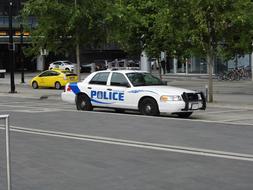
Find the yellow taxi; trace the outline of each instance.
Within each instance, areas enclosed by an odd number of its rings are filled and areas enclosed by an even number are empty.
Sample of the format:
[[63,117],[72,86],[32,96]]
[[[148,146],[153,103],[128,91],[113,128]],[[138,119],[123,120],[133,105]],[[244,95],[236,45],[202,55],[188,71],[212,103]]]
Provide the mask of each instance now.
[[44,71],[38,75],[33,78],[30,82],[30,85],[35,89],[39,88],[40,87],[53,87],[57,89],[61,89],[63,87],[68,83],[73,82],[78,82],[78,76],[75,74],[69,71],[66,71],[55,69],[51,70],[48,70]]

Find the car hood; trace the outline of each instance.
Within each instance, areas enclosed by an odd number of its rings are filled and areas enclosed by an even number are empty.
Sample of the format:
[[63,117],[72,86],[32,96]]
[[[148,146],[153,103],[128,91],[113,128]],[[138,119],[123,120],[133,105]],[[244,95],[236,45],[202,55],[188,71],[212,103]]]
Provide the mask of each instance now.
[[171,86],[143,86],[139,87],[134,87],[135,90],[147,91],[156,93],[160,95],[182,95],[184,92],[189,93],[194,93],[195,91],[182,88],[175,87]]

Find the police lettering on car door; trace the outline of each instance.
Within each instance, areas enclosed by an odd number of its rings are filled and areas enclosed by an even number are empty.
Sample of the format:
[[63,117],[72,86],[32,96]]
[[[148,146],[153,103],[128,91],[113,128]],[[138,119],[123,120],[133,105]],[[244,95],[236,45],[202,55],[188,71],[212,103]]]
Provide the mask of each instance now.
[[91,99],[109,100],[122,101],[124,101],[124,94],[123,92],[115,91],[96,91],[92,90],[91,93]]

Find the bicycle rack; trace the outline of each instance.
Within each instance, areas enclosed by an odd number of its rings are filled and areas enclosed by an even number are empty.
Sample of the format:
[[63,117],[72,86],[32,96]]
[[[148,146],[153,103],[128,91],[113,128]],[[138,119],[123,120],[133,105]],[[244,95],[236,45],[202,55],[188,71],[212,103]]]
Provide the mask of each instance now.
[[11,166],[10,159],[11,161],[10,155],[11,157],[10,152],[10,134],[9,119],[9,115],[0,115],[0,120],[5,120],[5,127],[6,143],[6,161],[7,177],[7,190],[11,190]]

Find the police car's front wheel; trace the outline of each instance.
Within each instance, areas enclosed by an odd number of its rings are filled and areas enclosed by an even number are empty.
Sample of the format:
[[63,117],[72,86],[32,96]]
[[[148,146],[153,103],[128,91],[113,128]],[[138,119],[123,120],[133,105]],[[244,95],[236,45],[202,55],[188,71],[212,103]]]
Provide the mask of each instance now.
[[144,99],[140,102],[140,104],[139,108],[140,112],[144,115],[148,115],[153,116],[159,115],[159,110],[157,104],[155,100],[151,98],[146,98]]
[[87,95],[83,94],[79,94],[78,96],[77,94],[76,103],[77,110],[90,111],[94,110],[93,109],[90,99]]

